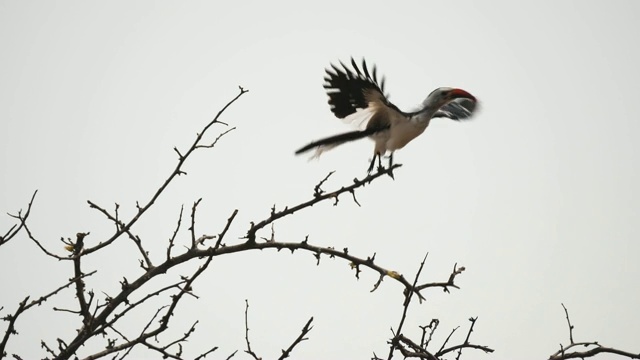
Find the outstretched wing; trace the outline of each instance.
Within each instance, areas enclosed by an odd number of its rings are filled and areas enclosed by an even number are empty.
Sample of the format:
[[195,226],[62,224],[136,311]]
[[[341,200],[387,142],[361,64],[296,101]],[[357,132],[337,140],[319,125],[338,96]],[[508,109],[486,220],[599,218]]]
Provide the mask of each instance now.
[[458,121],[462,120],[466,120],[470,118],[476,108],[477,102],[471,99],[465,98],[458,98],[451,101],[440,107],[436,113],[432,116],[433,118],[440,117],[445,117],[454,120]]
[[378,82],[375,65],[370,73],[364,58],[362,64],[362,71],[358,66],[352,57],[351,62],[353,70],[349,68],[340,61],[341,68],[333,64],[326,71],[324,87],[329,98],[328,102],[332,111],[335,116],[348,122],[364,123],[382,106],[401,112],[398,108],[390,102],[384,92],[384,77]]

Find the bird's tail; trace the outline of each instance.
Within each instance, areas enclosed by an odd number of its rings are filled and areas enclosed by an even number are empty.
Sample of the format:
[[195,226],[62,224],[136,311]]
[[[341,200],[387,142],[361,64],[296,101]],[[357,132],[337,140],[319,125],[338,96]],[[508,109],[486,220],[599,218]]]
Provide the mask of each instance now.
[[340,134],[332,136],[312,142],[297,150],[294,154],[298,155],[315,148],[317,153],[312,157],[317,157],[323,152],[330,149],[348,142],[364,138],[373,134],[380,131],[380,129],[367,129],[363,130],[358,130]]

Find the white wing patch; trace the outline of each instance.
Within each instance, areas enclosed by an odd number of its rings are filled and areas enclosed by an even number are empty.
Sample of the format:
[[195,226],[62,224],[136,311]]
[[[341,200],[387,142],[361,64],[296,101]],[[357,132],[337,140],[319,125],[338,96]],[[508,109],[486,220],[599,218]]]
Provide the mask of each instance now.
[[351,124],[358,129],[363,130],[365,129],[368,122],[373,115],[375,111],[375,109],[371,107],[367,107],[366,109],[359,109],[354,113],[349,115],[345,118],[341,119],[344,123]]

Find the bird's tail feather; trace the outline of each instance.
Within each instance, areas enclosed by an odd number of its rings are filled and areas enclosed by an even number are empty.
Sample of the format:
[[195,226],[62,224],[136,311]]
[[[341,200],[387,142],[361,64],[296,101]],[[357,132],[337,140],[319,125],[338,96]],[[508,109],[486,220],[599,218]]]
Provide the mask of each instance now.
[[377,129],[366,129],[361,131],[359,130],[353,131],[332,136],[312,142],[299,149],[295,153],[296,155],[301,154],[315,148],[317,153],[313,157],[317,157],[323,152],[345,143],[367,137],[381,130]]

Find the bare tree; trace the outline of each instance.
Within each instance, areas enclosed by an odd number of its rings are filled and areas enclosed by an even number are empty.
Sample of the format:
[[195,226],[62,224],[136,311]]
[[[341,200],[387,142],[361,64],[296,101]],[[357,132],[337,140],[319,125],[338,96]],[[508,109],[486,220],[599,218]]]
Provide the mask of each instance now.
[[[77,332],[56,338],[56,345],[40,341],[48,359],[68,359],[72,358],[95,359],[105,357],[123,359],[129,356],[134,348],[141,348],[166,358],[182,359],[187,341],[196,330],[197,320],[181,335],[168,340],[159,340],[158,335],[165,333],[173,324],[171,320],[177,306],[187,296],[195,296],[193,285],[217,257],[263,249],[288,250],[294,253],[311,253],[319,266],[322,257],[334,258],[349,264],[358,279],[362,271],[371,271],[379,275],[371,290],[375,291],[386,277],[397,282],[403,291],[405,301],[400,311],[398,324],[391,329],[388,354],[382,358],[373,353],[373,359],[391,359],[395,356],[433,360],[451,355],[460,360],[463,350],[478,350],[491,353],[493,348],[473,343],[470,339],[478,318],[472,316],[466,335],[456,343],[452,340],[458,328],[452,329],[444,342],[437,347],[431,340],[440,323],[439,319],[432,319],[425,325],[415,330],[419,337],[413,340],[404,327],[409,306],[417,301],[422,302],[431,288],[443,290],[458,289],[455,280],[466,268],[455,264],[448,279],[434,282],[423,282],[420,277],[427,255],[411,280],[376,261],[375,256],[359,256],[351,254],[347,248],[339,249],[314,245],[307,238],[300,242],[280,242],[275,239],[273,225],[282,218],[293,215],[318,203],[329,201],[337,205],[341,198],[348,195],[357,205],[356,191],[386,175],[390,176],[403,165],[397,164],[389,168],[379,168],[377,172],[330,191],[323,189],[332,172],[314,186],[311,198],[281,209],[273,207],[268,217],[251,223],[241,240],[229,241],[227,234],[238,213],[237,209],[231,212],[222,229],[216,235],[197,233],[196,228],[198,207],[202,199],[195,200],[186,215],[181,207],[174,231],[166,243],[166,252],[161,259],[151,256],[135,226],[177,177],[184,175],[183,166],[196,151],[214,148],[224,136],[235,129],[220,119],[226,109],[248,92],[241,87],[239,93],[221,109],[211,121],[206,124],[186,151],[174,148],[177,158],[176,166],[145,203],[136,203],[136,212],[129,218],[122,218],[117,203],[112,210],[88,200],[89,207],[103,215],[114,227],[114,232],[102,241],[92,239],[90,232],[79,232],[74,239],[61,239],[68,254],[60,254],[46,246],[30,229],[28,222],[37,192],[33,193],[26,210],[10,216],[17,221],[0,239],[0,247],[23,233],[41,252],[54,259],[68,264],[73,273],[73,277],[39,293],[25,296],[13,312],[7,310],[14,305],[4,304],[0,309],[6,328],[0,344],[0,359],[8,356],[11,340],[17,336],[22,314],[56,297],[62,297],[64,289],[73,288],[73,298],[65,299],[68,308],[55,308],[51,310],[73,314],[77,320]],[[85,270],[85,260],[103,252],[107,247],[118,246],[127,239],[137,249],[143,274],[132,280],[122,277],[120,291],[115,295],[99,294],[86,288],[85,281],[97,272]],[[570,345],[553,354],[550,358],[554,360],[594,356],[600,353],[613,353],[636,359],[639,355],[600,346],[596,343],[574,343],[570,322]],[[299,334],[282,349],[280,359],[288,358],[300,344],[307,340],[312,329],[313,316],[302,327]],[[198,264],[197,268],[189,274],[149,290],[151,280],[165,277],[169,270],[183,267],[187,264]],[[152,307],[151,315],[145,323],[140,323],[135,336],[131,336],[130,325],[123,325],[136,311],[145,307]],[[262,358],[251,346],[249,331],[249,301],[245,308],[245,353],[256,360]],[[214,346],[195,350],[199,355],[195,359],[203,359],[220,348]],[[595,346],[590,351],[574,352],[572,348],[583,345]],[[151,298],[165,298],[165,303],[160,306],[152,305]],[[259,237],[258,233],[264,230],[272,232],[270,238]],[[231,353],[222,355],[228,360],[238,354],[238,349]],[[14,359],[23,359],[18,352],[11,352]],[[208,135],[216,128],[221,128],[216,136]],[[177,243],[188,245],[182,250],[178,250]]]

